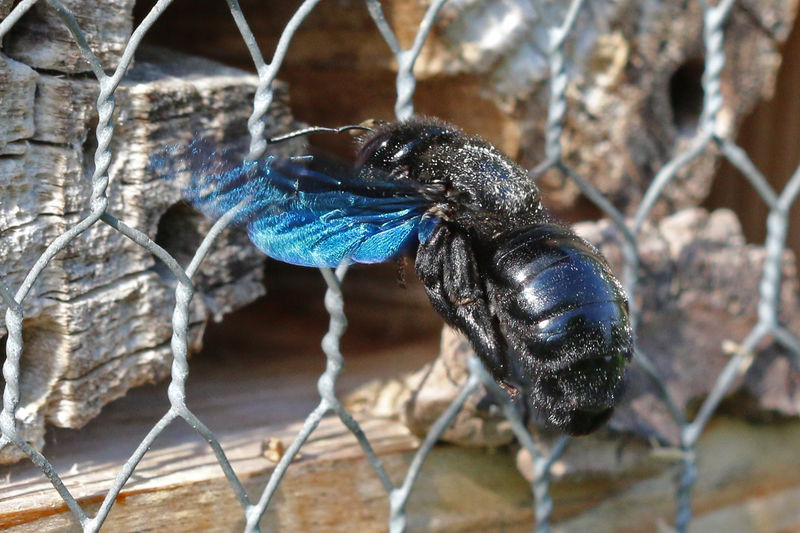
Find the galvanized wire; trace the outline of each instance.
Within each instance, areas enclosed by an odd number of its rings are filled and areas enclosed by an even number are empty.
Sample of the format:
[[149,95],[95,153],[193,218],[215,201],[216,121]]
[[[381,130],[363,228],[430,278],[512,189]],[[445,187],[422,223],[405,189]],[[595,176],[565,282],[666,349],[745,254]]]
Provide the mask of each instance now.
[[564,41],[550,51],[550,101],[546,137],[546,161],[536,169],[536,173],[555,167],[574,181],[586,196],[608,215],[623,237],[621,244],[624,262],[623,281],[632,305],[631,313],[634,325],[638,324],[640,312],[635,303],[639,266],[639,256],[636,240],[665,186],[676,178],[678,171],[715,143],[722,149],[722,153],[751,183],[771,210],[767,220],[766,256],[759,293],[758,321],[719,375],[694,419],[690,422],[668,392],[665,380],[659,375],[652,363],[640,349],[636,350],[635,361],[653,380],[675,422],[681,430],[681,473],[676,491],[677,506],[675,528],[679,532],[687,531],[691,517],[691,491],[697,479],[696,446],[699,437],[719,403],[738,377],[749,368],[757,345],[769,335],[796,357],[800,357],[800,341],[778,322],[781,263],[789,224],[789,210],[800,190],[800,167],[779,196],[744,151],[731,140],[719,137],[716,132],[717,115],[724,102],[721,86],[721,76],[725,64],[724,39],[724,25],[733,5],[733,0],[725,0],[714,6],[700,1],[704,16],[705,67],[702,82],[704,97],[698,133],[686,150],[677,154],[657,172],[630,222],[590,184],[562,161],[560,147],[566,86],[559,79],[564,67],[560,49]]
[[[331,322],[321,345],[328,364],[318,381],[319,401],[276,466],[254,505],[217,439],[186,404],[188,309],[194,290],[191,280],[218,234],[234,219],[237,207],[215,223],[185,269],[149,237],[108,212],[108,170],[112,157],[114,94],[146,32],[170,4],[172,0],[159,0],[134,30],[111,76],[106,74],[71,11],[57,0],[41,0],[50,6],[68,29],[99,84],[97,142],[89,213],[53,240],[31,267],[16,293],[0,280],[0,299],[6,307],[5,317],[8,334],[3,372],[5,384],[0,422],[0,448],[13,444],[46,475],[84,532],[99,530],[124,486],[155,439],[175,420],[182,419],[208,442],[244,512],[246,532],[258,531],[260,522],[293,459],[325,415],[333,412],[356,438],[387,494],[390,509],[389,530],[398,533],[407,528],[407,502],[429,453],[470,396],[482,383],[497,399],[519,443],[531,454],[535,470],[531,484],[537,532],[549,532],[552,501],[549,490],[552,466],[567,446],[570,438],[560,437],[545,453],[535,441],[513,406],[475,356],[469,360],[469,376],[448,408],[433,425],[413,457],[402,483],[395,486],[361,427],[336,396],[335,385],[344,363],[339,343],[347,325],[341,287],[347,267],[321,271],[328,288],[324,300]],[[161,260],[177,278],[173,319],[171,379],[167,391],[170,406],[122,466],[94,517],[89,517],[64,484],[50,462],[21,437],[15,420],[19,404],[20,359],[23,352],[23,302],[49,262],[80,234],[99,221],[106,224]],[[775,192],[744,150],[716,133],[717,116],[724,103],[720,80],[725,65],[724,26],[734,1],[724,0],[716,5],[699,2],[704,14],[705,71],[702,79],[704,98],[699,129],[689,147],[669,160],[654,177],[633,218],[629,220],[562,159],[561,139],[567,106],[566,93],[569,82],[564,48],[584,4],[583,0],[571,0],[561,21],[548,21],[549,102],[545,136],[545,160],[532,171],[533,176],[554,168],[571,180],[610,218],[620,232],[624,263],[623,280],[631,302],[636,302],[639,261],[637,238],[665,186],[675,180],[679,170],[714,144],[754,187],[771,211],[767,219],[766,257],[759,289],[758,321],[718,377],[694,419],[690,421],[670,396],[665,382],[646,355],[637,349],[635,360],[653,380],[681,433],[680,478],[676,487],[676,530],[685,532],[691,519],[691,491],[697,479],[696,444],[706,424],[737,377],[748,369],[760,341],[769,337],[800,359],[800,340],[778,322],[782,255],[785,249],[790,210],[800,192],[800,167],[781,192]],[[305,0],[285,26],[270,63],[266,62],[236,0],[225,0],[252,58],[259,80],[248,125],[251,138],[248,160],[263,156],[267,143],[265,116],[274,96],[272,87],[296,30],[320,0]],[[365,0],[367,8],[398,66],[395,112],[399,120],[412,116],[415,86],[414,65],[445,1],[433,0],[421,21],[411,48],[404,50],[384,17],[379,0]],[[36,0],[21,0],[0,24],[0,40],[33,4]],[[632,306],[633,324],[638,324],[641,310]]]

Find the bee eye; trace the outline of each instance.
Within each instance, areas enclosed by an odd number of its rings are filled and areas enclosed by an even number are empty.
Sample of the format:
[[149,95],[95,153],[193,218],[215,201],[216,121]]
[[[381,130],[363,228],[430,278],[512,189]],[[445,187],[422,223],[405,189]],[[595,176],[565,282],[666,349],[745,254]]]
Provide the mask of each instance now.
[[356,167],[359,168],[365,165],[367,161],[376,159],[381,160],[380,152],[384,151],[389,143],[391,136],[391,132],[385,132],[368,139],[359,152],[356,162]]

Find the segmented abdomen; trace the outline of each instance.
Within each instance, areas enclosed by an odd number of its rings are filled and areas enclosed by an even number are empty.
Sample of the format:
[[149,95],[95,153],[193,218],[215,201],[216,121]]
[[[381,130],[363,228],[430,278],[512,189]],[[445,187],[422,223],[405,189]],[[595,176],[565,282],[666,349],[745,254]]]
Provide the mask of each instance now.
[[605,261],[596,249],[565,227],[544,224],[518,231],[504,237],[493,255],[496,274],[505,288],[507,320],[503,326],[511,349],[524,357],[529,372],[561,373],[568,370],[603,376],[603,381],[620,379],[632,347],[627,300],[621,287]]

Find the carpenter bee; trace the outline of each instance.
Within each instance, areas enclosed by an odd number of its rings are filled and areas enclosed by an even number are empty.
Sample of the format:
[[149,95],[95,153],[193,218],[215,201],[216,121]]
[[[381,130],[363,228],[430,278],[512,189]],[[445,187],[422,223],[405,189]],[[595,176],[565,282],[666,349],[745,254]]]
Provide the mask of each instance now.
[[271,159],[244,163],[224,172],[201,172],[185,191],[186,199],[213,218],[238,205],[237,221],[246,227],[251,241],[266,255],[292,264],[332,268],[343,262],[376,263],[416,252],[415,269],[437,313],[466,336],[493,378],[506,389],[523,397],[540,422],[574,436],[594,431],[610,417],[633,347],[627,300],[622,287],[597,249],[551,217],[541,201],[539,192],[529,174],[484,140],[469,136],[450,124],[431,118],[415,118],[405,121],[379,125],[361,137],[353,175],[334,175],[297,162]]

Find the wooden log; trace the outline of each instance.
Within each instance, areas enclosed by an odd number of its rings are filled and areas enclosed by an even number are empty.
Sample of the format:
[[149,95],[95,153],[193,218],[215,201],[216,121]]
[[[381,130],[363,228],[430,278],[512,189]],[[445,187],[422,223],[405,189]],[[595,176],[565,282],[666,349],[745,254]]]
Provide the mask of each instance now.
[[[25,300],[24,353],[21,364],[22,399],[18,417],[27,438],[40,449],[47,422],[63,427],[79,427],[96,415],[105,404],[137,385],[163,379],[169,370],[175,279],[151,254],[105,224],[97,223],[68,245],[42,273]],[[256,77],[206,60],[160,50],[143,51],[135,67],[117,91],[108,212],[149,235],[186,266],[211,224],[180,201],[180,189],[150,169],[150,159],[169,145],[185,145],[196,136],[219,142],[220,146],[245,154],[249,141],[246,126],[257,81]],[[0,271],[6,284],[15,290],[48,243],[86,215],[93,169],[96,81],[39,74],[36,83],[24,86],[36,97],[20,124],[33,123],[36,129],[19,129],[24,154],[0,157],[0,178],[4,199],[0,208]],[[262,274],[263,257],[240,230],[228,230],[218,239],[195,281],[198,292],[191,304],[190,347],[199,349],[204,324],[263,295]],[[286,108],[286,86],[277,83],[275,102],[266,119],[271,131],[290,129],[293,121]],[[279,145],[277,153],[296,153],[298,142]],[[6,447],[0,461],[20,458],[14,447]],[[0,337],[7,332],[0,318]]]
[[[86,72],[90,70],[89,64],[83,57],[72,35],[51,6],[45,2],[37,2],[12,28],[4,40],[4,49],[6,54],[34,68],[71,73]],[[115,69],[132,31],[132,13],[134,0],[93,0],[89,1],[64,0],[63,5],[72,12],[90,47],[104,69]]]

